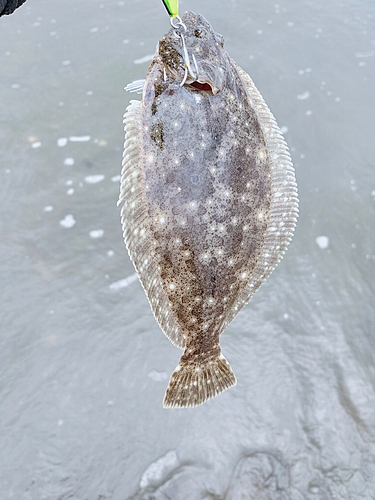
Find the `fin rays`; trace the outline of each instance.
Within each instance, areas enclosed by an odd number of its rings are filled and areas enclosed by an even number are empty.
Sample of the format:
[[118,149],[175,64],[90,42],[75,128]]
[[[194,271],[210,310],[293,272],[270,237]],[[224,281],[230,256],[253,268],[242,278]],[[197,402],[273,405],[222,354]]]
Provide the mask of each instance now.
[[123,156],[123,165],[121,175],[121,186],[118,204],[123,203],[121,211],[121,218],[124,238],[130,257],[133,262],[150,303],[153,312],[158,323],[165,334],[173,344],[180,348],[184,347],[184,339],[179,330],[177,322],[169,313],[168,297],[164,291],[159,272],[157,268],[158,264],[152,250],[154,241],[149,226],[149,218],[147,212],[147,205],[144,188],[145,183],[143,177],[141,144],[140,121],[141,101],[131,100],[124,117],[125,131],[125,144]]
[[222,354],[215,359],[208,361],[200,365],[181,361],[171,376],[164,398],[163,405],[166,408],[181,408],[198,406],[236,384],[236,378],[232,371],[228,362]]
[[248,284],[237,301],[237,306],[226,319],[223,330],[229,324],[239,311],[250,299],[271,273],[282,258],[295,230],[298,213],[298,198],[294,170],[288,148],[281,132],[274,117],[248,74],[231,59],[231,63],[241,78],[247,91],[253,107],[257,114],[265,139],[270,157],[272,198],[269,216],[269,223],[265,235],[263,248]]

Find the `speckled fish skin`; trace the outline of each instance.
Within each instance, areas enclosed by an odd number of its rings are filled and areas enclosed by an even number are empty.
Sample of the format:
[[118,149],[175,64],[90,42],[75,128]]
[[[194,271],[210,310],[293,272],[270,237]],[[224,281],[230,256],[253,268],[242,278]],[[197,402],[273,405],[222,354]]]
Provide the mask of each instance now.
[[126,136],[120,198],[124,203],[122,215],[125,242],[158,323],[169,339],[184,352],[170,380],[164,399],[164,407],[185,407],[198,405],[235,384],[236,379],[220,348],[219,338],[224,329],[269,275],[281,258],[295,228],[298,202],[294,173],[287,147],[272,115],[249,77],[228,55],[223,47],[223,37],[215,33],[209,23],[201,16],[188,11],[182,19],[186,26],[185,42],[190,58],[195,55],[201,89],[212,89],[208,92],[195,87],[191,78],[181,87],[184,74],[184,65],[180,41],[171,30],[161,39],[146,78],[141,102],[132,101],[125,115]]

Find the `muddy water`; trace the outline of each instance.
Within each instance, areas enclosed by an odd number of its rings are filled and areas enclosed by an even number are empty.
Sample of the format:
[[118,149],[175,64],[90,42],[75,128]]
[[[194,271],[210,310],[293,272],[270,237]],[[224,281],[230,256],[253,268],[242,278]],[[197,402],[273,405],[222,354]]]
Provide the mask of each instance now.
[[375,151],[373,110],[375,105],[375,8],[372,1],[300,1],[269,2],[184,0],[180,8],[201,12],[226,39],[227,51],[252,77],[283,128],[296,168],[301,204],[297,233],[282,263],[222,336],[223,351],[238,377],[238,386],[193,410],[163,410],[161,403],[167,382],[180,354],[158,329],[123,244],[116,203],[123,142],[122,115],[130,98],[122,89],[127,82],[143,77],[158,38],[168,29],[168,19],[160,1],[28,1],[12,15],[0,19],[0,85],[1,99],[0,218],[1,334],[0,338],[1,498],[21,500],[168,500],[274,500],[375,499],[375,441],[374,385],[375,320],[374,301],[375,263]]

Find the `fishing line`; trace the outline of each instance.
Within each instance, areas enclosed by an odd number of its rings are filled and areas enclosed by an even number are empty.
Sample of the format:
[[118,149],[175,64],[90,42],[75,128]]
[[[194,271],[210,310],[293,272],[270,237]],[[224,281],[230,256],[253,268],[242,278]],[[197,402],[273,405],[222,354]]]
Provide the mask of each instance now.
[[179,0],[162,0],[163,3],[169,15],[173,18],[177,17],[179,13]]
[[184,33],[186,34],[187,30],[186,26],[178,14],[178,0],[162,0],[163,3],[167,11],[170,16],[170,23],[174,31],[176,37],[180,38],[182,49],[183,60],[185,65],[185,71],[183,79],[180,85],[182,87],[186,82],[188,75],[190,75],[193,80],[198,80],[199,76],[198,68],[194,53],[192,57],[195,70],[194,72],[186,46],[184,35]]

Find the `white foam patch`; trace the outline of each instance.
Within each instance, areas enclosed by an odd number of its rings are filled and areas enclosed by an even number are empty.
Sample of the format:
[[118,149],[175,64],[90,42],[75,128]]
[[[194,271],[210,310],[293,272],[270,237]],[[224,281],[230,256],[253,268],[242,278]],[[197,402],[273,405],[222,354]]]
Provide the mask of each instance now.
[[60,225],[65,228],[71,228],[76,224],[76,220],[74,218],[72,214],[69,214],[65,216],[65,218],[60,221]]
[[173,450],[168,452],[162,457],[148,467],[141,477],[140,486],[142,488],[146,488],[150,485],[157,483],[172,469],[178,465],[178,458],[176,452]]
[[52,205],[48,205],[44,207],[43,210],[45,212],[49,212],[53,211],[53,207]]
[[297,99],[301,100],[305,100],[306,99],[310,96],[310,92],[309,91],[305,91],[304,93],[297,95]]
[[114,182],[119,182],[121,179],[121,175],[117,175],[112,177],[111,176],[111,181]]
[[327,236],[321,235],[322,236],[318,236],[315,240],[316,244],[322,249],[326,249],[329,245],[329,239]]
[[368,58],[374,56],[375,52],[375,51],[370,51],[366,52],[357,52],[355,55],[356,58]]
[[154,54],[149,54],[139,59],[133,60],[134,64],[138,65],[141,64],[146,63],[152,60],[154,56]]
[[90,141],[91,137],[92,136],[86,135],[84,136],[70,136],[69,139],[72,142],[86,142]]
[[64,165],[66,166],[70,166],[74,165],[75,162],[73,158],[71,157],[69,157],[64,160]]
[[287,126],[282,126],[281,125],[280,130],[282,133],[282,134],[286,134],[288,131],[289,130]]
[[161,372],[154,370],[153,370],[148,373],[148,377],[157,382],[161,382],[167,380],[168,378],[168,373],[166,372]]
[[96,229],[98,230],[91,230],[89,234],[91,238],[96,239],[103,237],[104,233],[104,230],[100,229]]
[[31,147],[35,149],[41,147],[42,143],[40,141],[36,141],[32,143],[31,146]]
[[65,147],[68,141],[69,140],[65,137],[61,138],[60,137],[57,141],[57,145],[60,147]]
[[138,278],[138,277],[137,273],[134,273],[129,276],[125,278],[112,283],[109,286],[111,290],[117,290],[128,287],[131,283],[135,282]]
[[375,197],[375,190],[372,190],[371,193],[372,196]]
[[87,176],[84,178],[85,182],[91,184],[95,184],[100,182],[106,177],[102,174],[99,174],[95,175],[91,175]]

